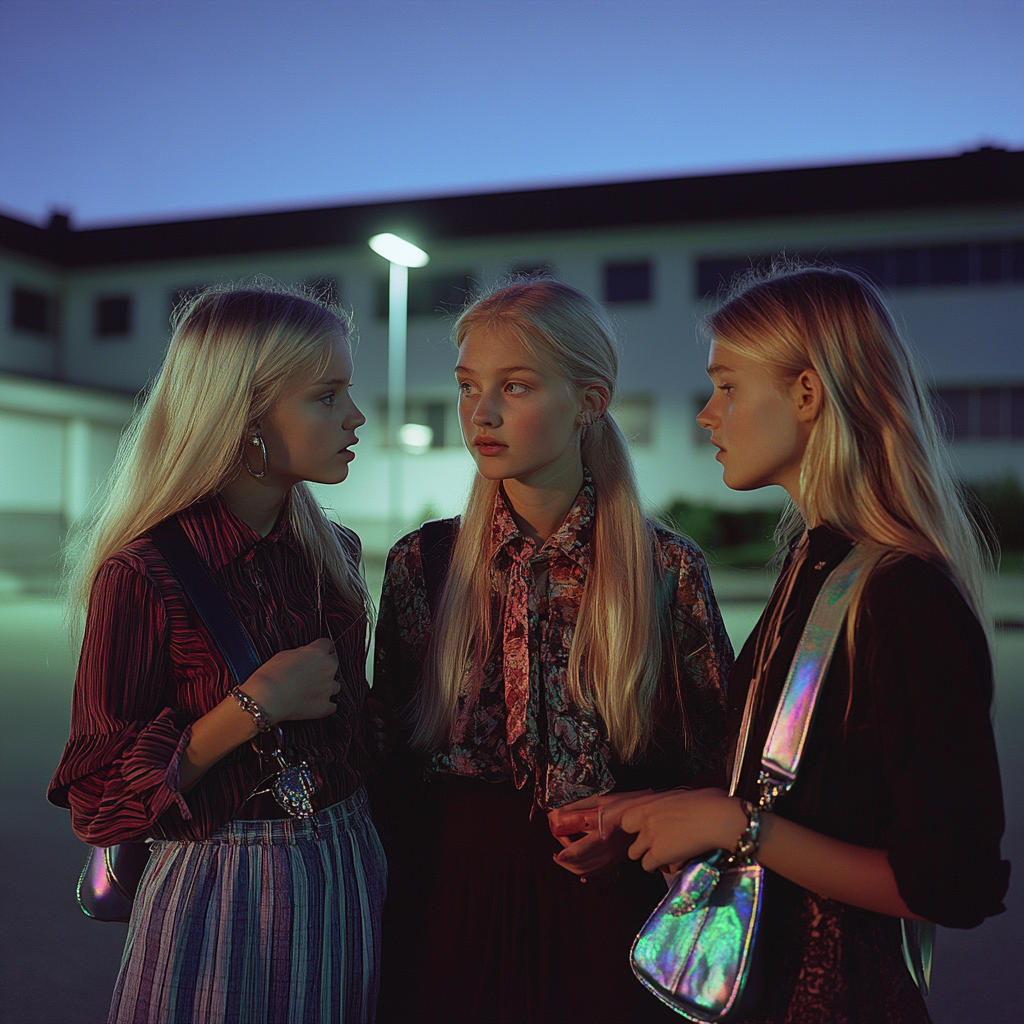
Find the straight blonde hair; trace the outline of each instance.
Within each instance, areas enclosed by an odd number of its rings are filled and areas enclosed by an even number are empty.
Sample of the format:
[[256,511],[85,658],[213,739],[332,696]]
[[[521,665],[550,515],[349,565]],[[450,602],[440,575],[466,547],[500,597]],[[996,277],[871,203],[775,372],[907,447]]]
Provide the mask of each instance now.
[[[801,500],[809,521],[824,523],[857,542],[874,545],[934,562],[948,570],[980,620],[984,573],[992,567],[991,553],[954,473],[949,448],[911,350],[876,287],[857,274],[837,268],[787,265],[765,274],[754,274],[742,279],[724,304],[706,318],[705,329],[719,345],[760,363],[780,387],[788,387],[808,367],[817,371],[824,385],[824,402],[809,438],[800,473]],[[778,539],[783,543],[805,527],[797,506],[790,504],[779,526]],[[851,642],[863,580],[847,618],[847,635]]]
[[[575,700],[595,706],[607,730],[609,741],[620,758],[631,761],[645,748],[651,733],[652,705],[660,677],[667,633],[658,607],[653,526],[643,515],[627,444],[612,416],[608,413],[581,430],[581,459],[594,481],[595,509],[588,573],[570,650],[567,687]],[[423,685],[416,696],[413,744],[421,749],[437,749],[454,740],[460,694],[475,700],[489,653],[499,631],[500,615],[495,603],[504,597],[504,584],[494,564],[491,526],[501,484],[477,474],[454,546],[450,569],[438,601],[433,634],[426,658]],[[457,318],[453,341],[459,347],[470,332],[495,342],[514,341],[552,370],[581,398],[587,388],[599,384],[614,398],[619,360],[614,331],[606,312],[586,294],[555,280],[534,278],[514,283],[474,302]]]
[[[107,491],[97,508],[74,527],[69,540],[66,588],[72,616],[84,611],[95,576],[103,562],[158,523],[224,487],[243,467],[246,436],[278,398],[320,375],[329,364],[335,342],[348,343],[349,326],[345,313],[279,286],[263,284],[241,288],[211,287],[179,306],[172,317],[173,333],[164,363],[145,400],[122,437]],[[364,583],[350,565],[335,529],[305,483],[298,483],[290,491],[287,516],[313,572],[332,579],[345,601],[367,613],[369,605]]]

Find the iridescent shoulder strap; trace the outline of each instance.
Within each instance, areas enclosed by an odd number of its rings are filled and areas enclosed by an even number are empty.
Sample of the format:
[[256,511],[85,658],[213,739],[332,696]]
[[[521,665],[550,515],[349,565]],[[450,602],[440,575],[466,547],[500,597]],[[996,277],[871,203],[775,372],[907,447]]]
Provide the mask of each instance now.
[[826,674],[858,580],[870,572],[887,552],[885,548],[856,544],[828,577],[814,603],[789,670],[764,750],[758,782],[761,809],[770,811],[779,795],[789,790],[796,778],[820,689]]
[[[794,783],[822,683],[826,674],[858,580],[871,572],[888,551],[879,547],[856,544],[826,581],[814,603],[788,674],[763,754],[759,779],[759,805],[762,810],[771,810],[778,796],[789,790]],[[936,928],[934,924],[902,919],[903,953],[909,972],[923,995],[928,995]]]

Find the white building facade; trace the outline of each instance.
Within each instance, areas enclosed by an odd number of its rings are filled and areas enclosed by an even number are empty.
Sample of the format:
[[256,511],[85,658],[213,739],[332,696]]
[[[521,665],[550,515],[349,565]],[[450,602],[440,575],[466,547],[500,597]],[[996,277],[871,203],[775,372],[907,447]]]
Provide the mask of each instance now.
[[[671,179],[405,201],[83,230],[57,215],[47,229],[0,216],[0,536],[25,531],[32,516],[74,517],[109,467],[117,432],[160,363],[169,335],[168,316],[177,297],[197,286],[264,275],[286,283],[312,283],[335,294],[352,311],[357,331],[355,395],[368,417],[348,482],[324,492],[341,517],[361,533],[370,552],[385,551],[398,527],[386,525],[389,457],[403,463],[403,524],[461,509],[473,468],[457,430],[449,315],[471,290],[488,287],[512,271],[543,268],[607,303],[624,343],[617,417],[632,440],[642,490],[652,509],[682,498],[732,507],[765,505],[781,495],[729,493],[694,417],[709,391],[695,326],[723,280],[751,262],[782,252],[861,268],[883,284],[944,401],[964,479],[979,482],[1011,475],[1024,482],[1024,153],[987,149],[950,158]],[[379,231],[394,231],[429,251],[430,265],[410,272],[407,420],[432,426],[433,445],[421,455],[396,454],[386,443],[387,344],[386,265],[365,243]]]

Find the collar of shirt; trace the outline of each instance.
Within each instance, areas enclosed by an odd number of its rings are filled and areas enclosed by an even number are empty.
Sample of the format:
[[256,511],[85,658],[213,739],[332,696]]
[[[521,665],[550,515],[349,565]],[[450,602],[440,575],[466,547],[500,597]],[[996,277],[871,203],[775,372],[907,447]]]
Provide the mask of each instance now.
[[212,571],[216,572],[232,561],[240,557],[249,562],[257,550],[281,543],[296,547],[294,535],[289,523],[287,502],[270,533],[265,538],[238,517],[218,493],[201,499],[177,514],[187,536]]
[[522,532],[516,524],[507,498],[503,489],[499,490],[492,527],[492,539],[496,557],[500,560],[502,556],[511,560],[519,558],[534,559],[560,553],[581,566],[586,566],[594,516],[595,495],[593,481],[588,471],[584,467],[584,482],[561,526],[547,540],[538,551],[534,542]]

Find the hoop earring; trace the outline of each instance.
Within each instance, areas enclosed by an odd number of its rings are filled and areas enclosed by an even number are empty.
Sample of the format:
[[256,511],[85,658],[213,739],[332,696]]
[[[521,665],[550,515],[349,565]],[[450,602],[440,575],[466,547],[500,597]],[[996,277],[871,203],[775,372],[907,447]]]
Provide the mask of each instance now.
[[263,462],[261,472],[254,472],[249,463],[248,458],[243,455],[243,460],[250,477],[257,479],[261,479],[266,476],[267,468],[267,454],[265,445],[261,435],[254,432],[249,443],[260,448]]

